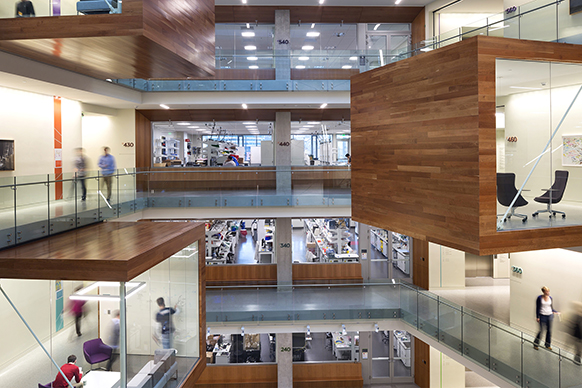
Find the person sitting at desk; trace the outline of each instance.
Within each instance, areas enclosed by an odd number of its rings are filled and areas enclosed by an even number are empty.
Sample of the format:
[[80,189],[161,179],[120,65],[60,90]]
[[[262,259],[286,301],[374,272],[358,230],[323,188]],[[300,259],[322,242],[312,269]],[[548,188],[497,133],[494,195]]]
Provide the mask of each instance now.
[[16,9],[15,16],[18,17],[34,17],[35,15],[34,7],[32,2],[28,0],[21,0],[16,3]]
[[237,165],[235,161],[233,156],[231,155],[229,155],[226,162],[222,165],[225,167],[236,167]]
[[[82,374],[79,367],[76,364],[77,357],[74,355],[70,355],[67,360],[67,364],[66,364],[61,367],[61,371],[62,371],[69,381],[73,382],[72,378],[75,377],[76,384],[77,383],[81,382]],[[65,388],[70,387],[60,372],[58,372],[54,382],[52,384],[52,388]]]

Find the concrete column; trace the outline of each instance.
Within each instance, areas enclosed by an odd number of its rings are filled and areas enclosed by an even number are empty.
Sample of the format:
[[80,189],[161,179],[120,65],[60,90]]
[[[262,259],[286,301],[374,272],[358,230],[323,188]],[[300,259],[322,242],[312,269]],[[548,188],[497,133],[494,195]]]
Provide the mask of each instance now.
[[277,269],[277,282],[278,286],[288,286],[292,285],[292,222],[291,218],[277,218],[275,224],[275,235],[274,248],[276,257]]
[[370,259],[371,251],[370,230],[370,226],[362,223],[358,223],[358,252],[360,260],[362,267],[362,276],[365,282],[370,279],[371,269]]
[[291,163],[291,112],[276,112],[275,128],[273,134],[273,150],[274,154],[273,158],[277,173],[276,183],[277,185],[277,194],[287,195],[291,195],[291,179],[292,177],[290,169]]
[[276,345],[278,380],[278,388],[293,388],[293,374],[292,351],[292,333],[276,333]]
[[290,80],[290,70],[291,66],[290,49],[290,10],[275,10],[275,28],[273,46],[275,58],[276,80]]

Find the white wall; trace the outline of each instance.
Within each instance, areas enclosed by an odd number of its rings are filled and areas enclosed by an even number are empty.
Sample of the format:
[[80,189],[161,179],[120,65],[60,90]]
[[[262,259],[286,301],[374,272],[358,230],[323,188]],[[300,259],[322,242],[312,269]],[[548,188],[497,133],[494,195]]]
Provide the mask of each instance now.
[[[535,305],[536,297],[541,294],[541,287],[546,286],[550,288],[553,299],[555,309],[562,312],[565,317],[570,310],[570,301],[582,301],[582,283],[579,278],[582,271],[582,253],[564,249],[551,249],[510,254],[511,260],[511,265],[522,268],[522,274],[511,273],[510,282],[510,316],[511,326],[515,326],[535,335],[538,329],[535,312]],[[554,319],[553,338],[560,342],[570,343],[568,336],[562,332],[564,326],[558,319]]]
[[456,289],[465,287],[465,252],[433,243],[429,243],[429,290],[440,289]]
[[443,354],[432,347],[430,347],[430,388],[465,388],[465,367],[451,358]]
[[[549,138],[551,129],[555,129],[580,86],[554,88],[551,93],[551,102],[552,110],[550,115],[550,92],[546,90],[536,91],[511,95],[507,97],[505,105],[505,116],[506,120],[505,137],[517,137],[518,141],[513,143],[505,142],[505,171],[516,173],[516,187],[520,186],[528,175],[534,163],[527,164],[535,159],[543,150]],[[581,202],[582,198],[578,195],[582,189],[582,167],[562,166],[562,149],[557,149],[562,143],[562,135],[582,135],[582,99],[579,98],[552,142],[552,150],[556,150],[552,155],[552,170],[569,170],[569,179],[563,200]],[[554,174],[550,169],[550,161],[549,154],[545,154],[532,175],[525,188],[529,190],[522,194],[529,201],[528,210],[544,209],[544,205],[533,202],[533,198],[542,194],[543,190],[550,187],[554,179]]]
[[[53,96],[49,96],[0,87],[0,121],[2,125],[0,129],[0,139],[14,139],[15,153],[15,171],[0,171],[0,177],[50,174],[54,174],[54,107]],[[74,148],[81,146],[81,108],[79,102],[62,99],[62,107],[63,173],[74,171],[73,161],[75,156]]]
[[[490,15],[502,12],[504,9],[502,0],[490,0],[486,1],[478,0],[465,0],[454,6],[446,8],[441,11],[441,14],[449,13],[450,14],[465,14],[465,17],[472,18],[471,14],[475,14]],[[426,38],[433,36],[433,11],[451,2],[450,0],[437,0],[425,6],[426,28]],[[467,23],[463,23],[451,28],[456,28],[467,25]],[[446,32],[450,25],[441,29],[441,33]],[[440,34],[437,27],[436,34]]]
[[103,146],[109,146],[111,150],[111,154],[115,157],[117,164],[117,168],[131,168],[135,167],[135,151],[136,147],[125,147],[121,144],[128,142],[135,143],[135,112],[133,109],[117,110],[117,115],[85,115],[82,120],[82,127],[83,143],[88,159],[87,170],[98,170],[97,163],[99,158],[103,153]]

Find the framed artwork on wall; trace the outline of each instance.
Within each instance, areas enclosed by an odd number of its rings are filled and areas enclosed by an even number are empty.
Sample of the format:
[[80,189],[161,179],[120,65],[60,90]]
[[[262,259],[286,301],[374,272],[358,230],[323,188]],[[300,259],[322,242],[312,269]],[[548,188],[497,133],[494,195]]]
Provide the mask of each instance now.
[[563,135],[562,138],[563,142],[562,153],[562,166],[582,166],[582,135]]
[[14,140],[4,140],[0,139],[0,171],[13,171],[15,168],[14,143]]
[[582,12],[582,0],[570,0],[570,14],[574,14],[577,13]]

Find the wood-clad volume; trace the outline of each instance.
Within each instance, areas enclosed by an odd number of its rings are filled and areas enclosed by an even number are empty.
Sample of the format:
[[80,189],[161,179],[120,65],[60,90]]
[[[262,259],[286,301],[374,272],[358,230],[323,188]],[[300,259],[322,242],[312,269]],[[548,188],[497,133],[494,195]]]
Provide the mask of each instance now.
[[415,18],[411,24],[411,41],[413,46],[422,41],[426,39],[426,29],[425,25],[426,25],[425,9],[423,9]]
[[258,364],[231,364],[233,365],[207,366],[194,386],[197,388],[231,388],[238,387],[277,388],[277,364],[268,364],[264,365]]
[[361,271],[361,263],[319,263],[315,264],[311,263],[297,263],[292,265],[292,276],[294,284],[329,283],[341,283],[345,282],[354,283],[363,282]]
[[293,365],[293,388],[363,388],[362,366],[359,362],[357,363],[319,363],[313,364],[299,363]]
[[354,220],[479,255],[563,247],[579,246],[582,239],[582,226],[559,227],[497,232],[496,218],[495,62],[496,58],[582,63],[582,47],[578,45],[477,36],[455,44],[354,76],[351,83],[352,177],[352,213]]
[[152,132],[151,121],[138,111],[136,111],[135,133],[136,145],[135,143],[136,149],[135,155],[136,159],[135,168],[150,168],[152,165]]
[[205,231],[203,223],[108,222],[77,229],[0,251],[0,273],[3,278],[25,279],[107,281],[128,281],[156,265],[195,241],[201,241],[204,248]]
[[3,19],[0,25],[0,49],[38,61],[101,79],[112,78],[185,78],[190,76],[211,77],[214,73],[214,0],[182,0],[179,7],[173,0],[146,1],[142,0],[124,0],[122,14],[90,15]]
[[208,286],[223,286],[246,285],[252,284],[263,285],[269,285],[276,284],[277,280],[277,268],[276,264],[262,264],[258,265],[210,265],[206,267],[206,281]]

